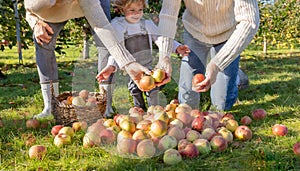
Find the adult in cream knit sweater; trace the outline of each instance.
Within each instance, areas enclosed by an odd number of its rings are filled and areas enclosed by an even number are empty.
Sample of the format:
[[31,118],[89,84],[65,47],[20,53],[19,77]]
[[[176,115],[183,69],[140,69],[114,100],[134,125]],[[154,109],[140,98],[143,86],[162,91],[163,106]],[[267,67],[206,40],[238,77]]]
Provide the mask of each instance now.
[[[184,25],[184,32],[183,36],[184,44],[188,45],[191,50],[190,55],[183,58],[181,64],[178,99],[180,103],[187,103],[193,108],[199,108],[199,92],[204,92],[210,90],[212,104],[220,110],[230,110],[237,99],[238,93],[238,89],[236,81],[238,73],[240,54],[251,41],[258,29],[259,25],[259,12],[258,5],[256,0],[183,0],[185,5],[185,10],[182,17],[182,21]],[[175,36],[177,19],[182,0],[163,0],[162,8],[160,14],[159,30],[162,35],[163,42],[161,51],[166,52],[165,56],[170,56],[170,52],[172,45],[172,40]],[[192,77],[197,73],[205,73],[206,79],[192,88]],[[216,53],[209,62],[206,60],[211,48],[215,49]],[[167,63],[163,65],[171,65]]]
[[126,70],[126,71],[133,80],[138,83],[141,77],[144,72],[149,74],[150,72],[147,68],[137,63],[132,55],[128,52],[124,46],[117,38],[106,16],[103,8],[101,7],[105,2],[107,6],[105,9],[109,12],[110,5],[108,0],[36,0],[25,0],[26,19],[33,30],[36,52],[36,59],[44,103],[44,110],[40,114],[33,116],[36,118],[48,116],[51,114],[51,99],[50,82],[53,82],[54,91],[55,95],[58,95],[58,72],[55,54],[54,51],[56,43],[56,39],[59,33],[68,20],[73,18],[86,17],[93,30],[98,37],[107,48],[110,54],[114,56],[116,61],[120,67]]

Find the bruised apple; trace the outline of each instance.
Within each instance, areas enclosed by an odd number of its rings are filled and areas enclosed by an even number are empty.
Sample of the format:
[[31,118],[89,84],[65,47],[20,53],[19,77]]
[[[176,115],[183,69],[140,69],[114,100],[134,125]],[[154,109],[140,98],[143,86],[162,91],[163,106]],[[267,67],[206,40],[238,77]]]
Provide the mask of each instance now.
[[29,150],[29,155],[30,159],[39,159],[41,160],[43,156],[44,156],[47,151],[46,147],[42,145],[36,145],[32,146]]
[[161,82],[165,79],[166,75],[166,73],[163,69],[158,68],[154,69],[154,70],[152,74],[152,78],[153,77],[156,83],[160,83]]
[[149,91],[155,87],[155,81],[153,77],[149,75],[144,75],[141,79],[139,83],[140,88],[144,90],[145,91]]

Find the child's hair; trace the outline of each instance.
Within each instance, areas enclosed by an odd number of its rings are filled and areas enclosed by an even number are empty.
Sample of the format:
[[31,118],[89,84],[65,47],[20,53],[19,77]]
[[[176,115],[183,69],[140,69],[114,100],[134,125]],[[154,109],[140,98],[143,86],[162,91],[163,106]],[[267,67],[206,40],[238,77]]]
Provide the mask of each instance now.
[[118,9],[122,11],[123,9],[124,8],[125,8],[132,4],[133,3],[140,3],[140,2],[142,3],[144,8],[145,8],[147,7],[146,0],[114,0],[113,5],[118,8]]

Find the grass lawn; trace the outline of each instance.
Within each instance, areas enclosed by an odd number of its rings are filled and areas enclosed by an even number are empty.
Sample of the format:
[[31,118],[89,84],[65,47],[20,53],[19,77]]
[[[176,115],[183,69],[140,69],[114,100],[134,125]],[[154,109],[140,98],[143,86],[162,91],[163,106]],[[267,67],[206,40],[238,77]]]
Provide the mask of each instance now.
[[[23,50],[23,65],[19,64],[17,49],[7,49],[0,53],[0,69],[7,75],[8,79],[0,81],[0,118],[3,124],[0,128],[0,170],[123,170],[224,170],[300,170],[300,156],[295,155],[292,148],[295,143],[300,141],[300,65],[300,50],[289,50],[271,51],[266,55],[256,51],[246,51],[242,54],[241,67],[247,73],[250,80],[250,85],[248,89],[240,91],[238,101],[230,111],[238,122],[242,116],[251,115],[253,109],[262,108],[267,111],[267,116],[264,120],[254,121],[249,126],[253,132],[253,137],[250,141],[244,142],[235,140],[223,153],[212,152],[193,159],[185,159],[176,165],[169,166],[163,163],[162,155],[149,159],[130,159],[117,156],[112,152],[99,147],[89,148],[83,148],[82,139],[85,133],[83,131],[76,133],[69,145],[59,148],[55,146],[50,131],[54,124],[51,120],[46,127],[32,130],[26,128],[25,122],[43,109],[43,102],[35,63],[33,46],[27,50]],[[58,55],[58,61],[60,85],[60,92],[66,91],[79,90],[83,87],[92,91],[97,91],[97,84],[94,79],[96,74],[97,62],[95,49],[91,48],[89,60],[81,60],[80,47],[65,48],[66,55]],[[123,76],[123,72],[118,72],[114,97],[114,106],[117,112],[127,114],[131,104],[127,88],[127,76]],[[174,66],[172,82],[165,86],[160,95],[161,105],[165,106],[170,100],[176,97],[179,68],[179,60],[174,57],[173,62]],[[28,150],[32,144],[41,144],[47,146],[47,152],[42,160],[33,160],[28,158]],[[288,134],[282,138],[272,135],[272,126],[277,123],[283,124],[288,127]],[[208,110],[210,105],[208,92],[202,96],[201,110]],[[47,120],[40,121],[48,124]]]

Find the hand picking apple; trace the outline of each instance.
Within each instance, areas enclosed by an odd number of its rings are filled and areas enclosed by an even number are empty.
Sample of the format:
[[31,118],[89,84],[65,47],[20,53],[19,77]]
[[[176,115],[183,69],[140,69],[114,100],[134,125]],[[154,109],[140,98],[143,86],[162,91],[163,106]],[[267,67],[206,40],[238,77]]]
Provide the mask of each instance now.
[[205,80],[205,76],[203,74],[199,73],[197,75],[196,73],[193,77],[192,82],[192,87],[193,91],[194,91],[198,92],[199,90],[203,88],[203,87],[200,86],[200,83]]
[[200,84],[199,82],[198,86],[195,90],[198,92],[205,92],[209,90],[212,84],[213,85],[215,83],[217,75],[220,70],[218,66],[213,62],[212,61],[207,64],[205,76],[206,76],[205,80],[203,80]]
[[166,57],[168,56],[165,57],[161,59],[159,59],[159,61],[155,68],[159,68],[165,71],[165,79],[155,85],[158,87],[162,85],[166,84],[171,81],[172,68],[170,60],[170,57]]
[[186,45],[181,45],[176,48],[176,53],[181,57],[188,56],[191,51],[190,50],[188,46]]
[[109,65],[107,66],[100,71],[96,77],[96,78],[98,82],[99,83],[100,83],[105,80],[107,80],[112,73],[116,71],[116,67],[112,65]]

